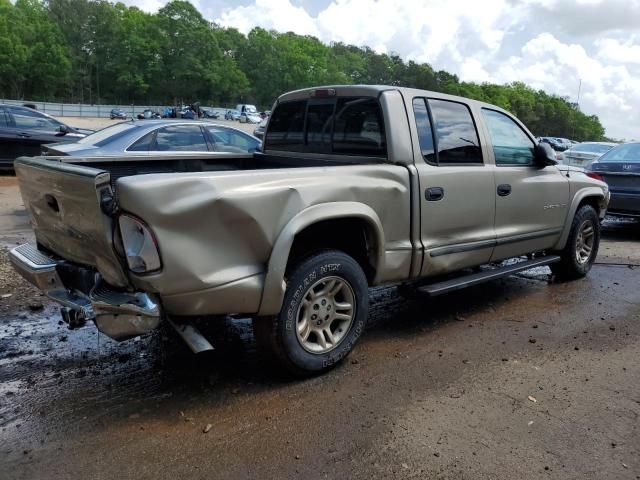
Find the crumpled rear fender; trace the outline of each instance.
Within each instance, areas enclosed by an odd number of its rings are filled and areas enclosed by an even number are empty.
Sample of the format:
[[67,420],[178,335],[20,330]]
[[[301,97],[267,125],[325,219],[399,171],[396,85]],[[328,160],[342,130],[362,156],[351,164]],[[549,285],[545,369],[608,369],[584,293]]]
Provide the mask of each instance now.
[[284,277],[290,253],[296,234],[317,222],[342,218],[355,218],[364,220],[368,225],[375,236],[375,264],[377,273],[384,271],[384,251],[385,239],[382,224],[376,212],[368,206],[357,202],[333,202],[311,206],[299,213],[289,221],[278,236],[268,263],[259,315],[272,315],[278,313],[281,307],[286,287]]

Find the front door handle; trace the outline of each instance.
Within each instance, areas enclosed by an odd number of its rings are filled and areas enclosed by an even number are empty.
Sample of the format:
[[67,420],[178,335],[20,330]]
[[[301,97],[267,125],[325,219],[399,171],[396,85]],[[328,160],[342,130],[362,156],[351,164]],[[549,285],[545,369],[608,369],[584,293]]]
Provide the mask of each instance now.
[[31,135],[27,133],[22,132],[17,135],[21,138],[30,138],[31,136]]
[[431,187],[426,189],[425,193],[425,197],[427,201],[437,201],[441,200],[444,196],[444,191],[442,187]]
[[507,184],[499,184],[497,188],[497,194],[500,196],[507,196],[511,193],[512,189],[511,185]]

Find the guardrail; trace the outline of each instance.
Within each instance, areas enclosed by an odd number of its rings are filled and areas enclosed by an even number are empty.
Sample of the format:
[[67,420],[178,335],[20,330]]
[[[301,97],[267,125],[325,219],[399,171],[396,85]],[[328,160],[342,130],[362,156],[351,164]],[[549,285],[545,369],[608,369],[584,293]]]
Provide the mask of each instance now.
[[[134,116],[146,109],[149,109],[163,113],[167,105],[98,105],[82,104],[62,103],[21,100],[0,99],[0,104],[14,105],[21,106],[25,104],[30,104],[35,105],[38,110],[53,116],[60,117],[97,117],[108,118],[112,109],[122,109],[130,116]],[[223,113],[228,109],[221,107],[206,107]]]

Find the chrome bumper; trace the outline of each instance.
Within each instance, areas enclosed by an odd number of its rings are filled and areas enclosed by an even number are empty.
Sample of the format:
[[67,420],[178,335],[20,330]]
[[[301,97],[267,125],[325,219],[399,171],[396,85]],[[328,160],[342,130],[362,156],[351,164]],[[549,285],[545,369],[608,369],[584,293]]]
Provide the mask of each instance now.
[[90,320],[94,321],[99,330],[114,339],[120,341],[147,333],[158,326],[162,315],[160,307],[148,294],[141,292],[123,292],[112,289],[103,283],[97,273],[95,283],[89,292],[82,292],[67,288],[62,281],[57,268],[58,262],[41,252],[33,245],[25,244],[11,249],[9,256],[15,270],[31,283],[43,291],[50,298],[64,306],[63,315],[67,320],[72,317],[80,324]]

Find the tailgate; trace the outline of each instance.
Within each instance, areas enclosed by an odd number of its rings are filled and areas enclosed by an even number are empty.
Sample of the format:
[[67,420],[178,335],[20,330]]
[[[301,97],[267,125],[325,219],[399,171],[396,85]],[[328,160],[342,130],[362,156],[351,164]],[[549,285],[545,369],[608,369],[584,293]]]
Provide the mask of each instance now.
[[22,158],[15,161],[15,169],[24,203],[37,239],[38,243],[66,260],[97,268],[107,282],[112,285],[120,287],[127,286],[128,280],[121,263],[113,248],[113,219],[103,212],[101,206],[101,199],[113,198],[109,173],[99,169],[69,164],[43,158]]

